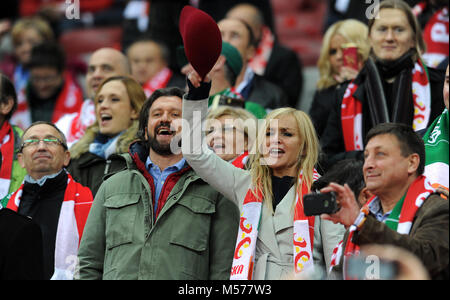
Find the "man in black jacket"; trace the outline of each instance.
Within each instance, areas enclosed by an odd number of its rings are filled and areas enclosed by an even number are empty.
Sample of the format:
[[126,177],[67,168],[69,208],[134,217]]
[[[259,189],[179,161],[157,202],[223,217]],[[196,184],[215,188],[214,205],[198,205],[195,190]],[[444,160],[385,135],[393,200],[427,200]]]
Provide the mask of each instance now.
[[[3,208],[0,202],[0,280],[22,280],[26,279],[37,280],[43,279],[43,264],[42,239],[40,227],[31,219],[20,215],[8,209]],[[1,151],[0,153],[0,167],[2,160]]]
[[227,14],[227,18],[237,18],[243,20],[249,24],[253,32],[257,49],[257,53],[251,61],[250,66],[256,74],[263,76],[265,79],[279,86],[286,94],[288,98],[288,105],[295,108],[301,94],[303,85],[302,64],[301,60],[294,51],[281,45],[276,38],[275,34],[271,31],[264,18],[261,10],[257,7],[249,3],[241,3],[229,10]]
[[268,81],[261,76],[254,73],[248,64],[255,53],[255,47],[254,36],[251,28],[244,20],[227,18],[220,21],[218,25],[222,35],[222,39],[236,48],[240,53],[243,60],[243,67],[236,81],[235,89],[246,100],[258,103],[266,109],[272,110],[281,107],[288,106],[288,102],[287,97],[283,90],[278,86]]

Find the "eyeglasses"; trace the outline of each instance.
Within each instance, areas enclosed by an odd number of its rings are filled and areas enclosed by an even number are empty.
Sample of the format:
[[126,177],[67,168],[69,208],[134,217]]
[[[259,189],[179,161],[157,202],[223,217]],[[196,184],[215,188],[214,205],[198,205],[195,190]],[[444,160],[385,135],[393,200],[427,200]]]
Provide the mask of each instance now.
[[36,147],[40,144],[41,140],[45,145],[49,147],[55,147],[59,145],[63,146],[65,150],[66,149],[67,151],[67,147],[60,139],[56,138],[46,138],[42,139],[28,139],[23,141],[20,151],[22,151],[23,148],[30,147]]

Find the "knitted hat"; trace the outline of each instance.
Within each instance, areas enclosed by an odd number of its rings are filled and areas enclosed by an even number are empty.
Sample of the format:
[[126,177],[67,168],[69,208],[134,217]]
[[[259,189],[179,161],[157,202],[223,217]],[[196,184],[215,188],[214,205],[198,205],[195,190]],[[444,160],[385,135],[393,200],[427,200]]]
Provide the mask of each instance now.
[[215,64],[220,54],[222,44],[221,33],[215,21],[209,15],[202,11],[191,6],[186,6],[181,10],[179,25],[179,30],[182,37],[186,56],[188,60],[201,78],[204,78],[210,71]]
[[237,76],[240,74],[243,64],[241,56],[238,50],[233,46],[227,42],[223,41],[222,44],[222,49],[221,54],[225,56],[226,60],[226,64],[229,66],[233,73]]

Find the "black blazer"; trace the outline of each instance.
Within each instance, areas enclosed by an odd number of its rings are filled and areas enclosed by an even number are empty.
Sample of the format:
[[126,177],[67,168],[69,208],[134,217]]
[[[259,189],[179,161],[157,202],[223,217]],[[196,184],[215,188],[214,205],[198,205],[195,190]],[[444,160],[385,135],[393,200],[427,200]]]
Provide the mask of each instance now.
[[31,219],[21,215],[9,209],[4,208],[0,210],[0,280],[43,280],[43,252],[42,237],[40,227]]
[[286,95],[280,87],[269,81],[263,77],[259,75],[255,74],[251,82],[248,87],[250,90],[249,94],[246,100],[258,103],[266,109],[274,109],[288,106],[288,100]]
[[[325,154],[321,160],[321,166],[326,170],[338,161],[345,159],[356,159],[363,160],[363,151],[352,151],[346,152],[341,121],[341,106],[344,94],[348,84],[342,84],[335,94],[335,99],[332,99],[333,103],[333,107],[330,112],[325,129],[320,139],[322,149]],[[444,108],[443,94],[444,72],[436,69],[428,68],[428,72],[429,76],[431,93],[431,114],[428,126],[441,114]],[[366,91],[363,83],[365,79],[363,69],[355,80],[359,86],[355,93],[355,98],[361,101],[363,105],[363,120],[362,129],[363,141],[371,128],[368,124],[370,120],[370,115],[364,107],[367,107],[365,95]]]

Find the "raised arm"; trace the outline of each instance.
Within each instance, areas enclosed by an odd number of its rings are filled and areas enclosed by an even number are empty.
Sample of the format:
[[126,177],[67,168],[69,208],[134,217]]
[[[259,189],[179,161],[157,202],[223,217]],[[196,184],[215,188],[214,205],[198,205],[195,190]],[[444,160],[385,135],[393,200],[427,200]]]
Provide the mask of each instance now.
[[182,152],[183,156],[200,177],[227,198],[239,205],[239,202],[244,200],[236,196],[236,191],[247,188],[248,189],[250,182],[250,176],[248,172],[235,167],[231,164],[223,160],[207,147],[205,140],[205,135],[202,127],[207,114],[210,83],[203,82],[195,88],[193,83],[192,85],[188,79],[189,91],[184,97],[183,104]]

